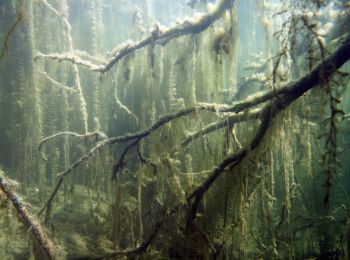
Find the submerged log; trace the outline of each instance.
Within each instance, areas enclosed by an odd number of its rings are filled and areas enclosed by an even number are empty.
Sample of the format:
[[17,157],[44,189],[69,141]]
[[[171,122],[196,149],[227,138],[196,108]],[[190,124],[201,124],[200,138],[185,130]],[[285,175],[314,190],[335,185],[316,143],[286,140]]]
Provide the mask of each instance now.
[[52,243],[47,236],[41,227],[41,226],[37,220],[26,208],[19,197],[12,191],[10,186],[4,175],[3,171],[0,170],[0,190],[6,194],[8,200],[11,202],[15,209],[19,218],[21,221],[31,234],[35,242],[34,247],[35,255],[38,256],[38,259],[46,259],[50,260],[55,259],[55,249]]

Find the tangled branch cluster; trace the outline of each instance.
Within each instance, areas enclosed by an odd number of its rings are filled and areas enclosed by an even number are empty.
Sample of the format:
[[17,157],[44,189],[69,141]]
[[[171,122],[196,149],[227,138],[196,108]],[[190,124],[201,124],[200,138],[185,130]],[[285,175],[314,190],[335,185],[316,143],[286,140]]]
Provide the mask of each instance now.
[[[154,226],[152,231],[148,238],[137,247],[129,250],[112,252],[93,259],[103,259],[118,256],[131,256],[139,254],[145,251],[156,237],[168,218],[176,212],[183,208],[187,210],[186,226],[191,226],[197,217],[198,208],[205,194],[226,169],[232,169],[241,163],[243,159],[259,146],[265,136],[273,120],[279,112],[285,109],[294,101],[311,89],[328,81],[331,76],[350,58],[350,35],[346,36],[338,48],[332,53],[323,52],[324,48],[323,43],[314,28],[304,16],[302,16],[304,27],[308,28],[321,49],[322,59],[318,64],[310,63],[310,71],[299,79],[283,86],[259,94],[237,102],[231,105],[198,103],[191,107],[182,109],[174,113],[162,116],[151,125],[143,130],[114,137],[109,137],[100,131],[92,132],[78,133],[67,131],[57,133],[42,140],[39,146],[39,151],[46,160],[44,152],[46,143],[59,137],[67,136],[84,140],[91,138],[95,139],[95,145],[90,150],[77,160],[68,168],[58,175],[58,180],[49,198],[40,211],[39,215],[45,211],[49,212],[52,206],[53,201],[66,176],[73,173],[76,168],[104,149],[116,143],[127,143],[126,147],[112,168],[112,179],[117,180],[119,172],[124,168],[126,163],[125,159],[132,149],[138,147],[138,155],[141,161],[152,164],[143,157],[139,149],[140,143],[154,132],[176,119],[205,111],[209,111],[221,115],[223,119],[208,125],[196,132],[185,136],[174,149],[173,152],[180,150],[201,136],[206,135],[230,125],[250,120],[260,120],[260,125],[255,134],[247,144],[228,156],[224,160],[211,170],[206,180],[186,196],[185,205],[179,204],[170,209]],[[104,73],[108,71],[124,57],[144,47],[156,44],[164,45],[174,38],[199,33],[207,29],[212,23],[220,18],[224,12],[232,6],[233,0],[222,0],[217,3],[215,10],[194,19],[183,20],[181,24],[171,28],[161,28],[157,23],[149,36],[138,42],[128,42],[122,45],[114,54],[112,58],[99,64],[73,54],[73,48],[70,53],[62,54],[38,54],[34,60],[46,59],[70,62],[75,65],[86,67],[92,71]],[[284,50],[276,59],[273,71],[273,83],[277,82],[277,70],[282,56],[288,52]],[[335,107],[331,108],[335,115],[339,113],[336,109],[337,98],[332,97],[330,104]],[[332,145],[336,136],[332,135],[327,143]],[[61,14],[51,7],[50,7],[57,16]],[[47,1],[42,0],[43,4],[48,5]],[[61,84],[61,88],[70,89]],[[44,71],[43,76],[49,77]]]

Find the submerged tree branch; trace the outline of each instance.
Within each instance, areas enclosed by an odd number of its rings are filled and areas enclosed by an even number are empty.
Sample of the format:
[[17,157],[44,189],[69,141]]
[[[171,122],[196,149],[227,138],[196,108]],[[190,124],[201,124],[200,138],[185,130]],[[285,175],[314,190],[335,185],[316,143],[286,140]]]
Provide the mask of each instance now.
[[39,143],[38,150],[42,157],[42,159],[46,161],[47,159],[43,151],[45,144],[49,141],[58,137],[63,136],[67,136],[74,137],[83,138],[87,139],[91,137],[95,137],[97,141],[105,140],[108,138],[107,137],[103,132],[99,131],[97,131],[85,134],[80,134],[75,132],[67,131],[62,131],[64,132],[59,132],[45,138]]
[[46,79],[58,87],[65,90],[69,93],[71,94],[72,93],[76,93],[77,91],[72,87],[67,86],[57,81],[51,77],[44,71],[39,71],[37,72],[46,78]]
[[279,111],[277,108],[277,103],[272,101],[272,104],[266,106],[261,112],[262,117],[262,121],[258,130],[254,137],[249,144],[224,160],[213,170],[211,175],[187,198],[188,203],[190,206],[189,212],[187,220],[187,224],[192,223],[196,217],[199,204],[207,190],[208,190],[215,181],[224,171],[228,167],[233,167],[239,164],[252,150],[256,149],[261,142],[266,133],[271,121]]
[[230,115],[226,118],[217,122],[212,123],[208,125],[204,128],[196,132],[186,136],[180,143],[180,146],[183,147],[187,146],[189,143],[197,139],[201,136],[205,135],[212,132],[225,127],[228,125],[245,121],[256,119],[259,117],[261,110],[257,109],[249,112],[244,112],[240,114],[234,114]]
[[183,20],[180,24],[170,28],[160,28],[159,24],[156,24],[154,29],[151,33],[151,35],[140,41],[135,43],[130,41],[123,45],[106,64],[102,65],[95,64],[90,61],[84,60],[79,57],[72,54],[38,54],[34,59],[43,58],[61,61],[68,61],[74,64],[83,66],[91,70],[104,73],[111,69],[112,67],[124,57],[137,50],[151,45],[158,44],[164,45],[171,40],[185,35],[196,34],[206,30],[210,25],[221,17],[223,13],[231,7],[234,1],[235,0],[219,0],[214,9],[208,13],[195,18]]
[[[189,224],[195,220],[199,204],[204,195],[215,181],[223,172],[228,166],[232,167],[236,166],[246,157],[248,153],[257,148],[261,142],[267,131],[272,119],[282,110],[306,92],[320,84],[350,59],[350,52],[348,51],[350,47],[350,36],[348,36],[341,44],[333,54],[329,56],[326,60],[319,64],[309,73],[295,82],[284,87],[282,92],[283,96],[280,98],[273,99],[270,104],[265,107],[261,112],[263,117],[260,127],[249,145],[224,160],[213,170],[211,175],[194,191],[186,198],[190,206],[188,214],[187,223]],[[155,239],[160,227],[163,226],[164,219],[153,231],[149,239],[142,243],[142,245],[150,245],[152,241],[150,239]],[[138,248],[122,252],[126,255],[132,255]],[[169,212],[173,212],[167,216],[170,216],[180,208],[178,204]],[[107,259],[114,253],[110,253],[97,259]],[[143,247],[141,253],[148,249]],[[131,251],[133,253],[126,254]],[[256,102],[249,102],[252,104]],[[117,254],[121,252],[114,252]]]
[[63,182],[64,178],[65,177],[83,162],[86,161],[93,155],[98,151],[100,151],[108,142],[108,140],[103,140],[105,141],[98,142],[96,146],[94,147],[86,154],[73,163],[68,169],[58,175],[58,181],[50,197],[45,204],[41,209],[37,215],[41,215],[45,209],[51,210],[51,205],[54,198]]
[[3,46],[1,50],[0,56],[0,60],[7,57],[8,50],[9,46],[8,46],[11,35],[15,32],[15,30],[18,26],[21,21],[25,18],[25,10],[23,6],[23,4],[21,1],[18,14],[16,19],[12,25],[9,30],[6,34],[4,41]]
[[126,156],[130,150],[132,148],[139,144],[140,138],[138,138],[133,142],[128,145],[124,150],[122,154],[117,162],[113,167],[112,174],[112,180],[117,180],[117,176],[118,172],[122,170],[125,166],[126,162],[125,163]]
[[5,193],[8,199],[12,204],[15,208],[18,215],[21,221],[24,225],[30,232],[32,234],[33,238],[36,242],[36,245],[40,251],[41,255],[47,257],[44,259],[50,259],[50,260],[55,258],[55,250],[53,245],[41,227],[39,223],[32,214],[30,214],[26,208],[21,201],[21,200],[11,189],[4,176],[2,171],[0,169],[0,187],[1,191]]
[[[38,213],[38,215],[41,215],[45,209],[50,210],[51,205],[54,198],[63,182],[64,177],[71,172],[82,163],[86,161],[93,155],[107,146],[116,143],[129,141],[134,140],[133,145],[129,147],[127,147],[125,151],[128,152],[133,146],[138,144],[139,141],[146,137],[159,128],[173,120],[197,111],[207,111],[218,112],[222,107],[226,107],[225,105],[221,106],[216,104],[203,104],[198,105],[190,108],[184,109],[172,114],[162,116],[153,124],[150,127],[135,133],[128,133],[124,135],[107,139],[106,135],[99,131],[86,134],[80,134],[73,132],[68,131],[60,132],[45,138],[41,141],[38,148],[40,153],[42,154],[42,158],[46,161],[46,158],[42,151],[45,143],[57,137],[66,135],[81,138],[87,138],[91,136],[95,136],[103,140],[99,142],[96,145],[80,158],[73,163],[70,167],[63,172],[58,175],[59,177],[58,181],[55,187],[48,200]],[[113,169],[113,180],[116,173]],[[126,152],[122,157],[124,158],[126,156]]]

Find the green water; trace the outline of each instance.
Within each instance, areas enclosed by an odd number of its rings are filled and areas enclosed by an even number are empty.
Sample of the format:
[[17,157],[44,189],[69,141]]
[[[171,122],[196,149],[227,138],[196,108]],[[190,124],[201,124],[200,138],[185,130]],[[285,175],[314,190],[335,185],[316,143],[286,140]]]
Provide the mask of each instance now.
[[177,1],[163,0],[0,0],[0,259],[349,259],[350,243],[350,114],[349,66],[350,35],[349,1],[257,0]]

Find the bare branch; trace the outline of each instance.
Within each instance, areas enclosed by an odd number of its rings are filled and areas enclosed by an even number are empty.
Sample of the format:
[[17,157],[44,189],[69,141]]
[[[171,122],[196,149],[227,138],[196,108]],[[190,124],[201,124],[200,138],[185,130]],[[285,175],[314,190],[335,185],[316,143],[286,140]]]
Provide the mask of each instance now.
[[[189,108],[181,110],[175,113],[167,115],[161,117],[152,125],[148,128],[144,130],[134,133],[128,133],[124,135],[107,139],[107,136],[99,131],[91,133],[85,134],[80,134],[73,132],[65,131],[67,132],[60,132],[45,138],[41,142],[38,149],[42,153],[43,145],[48,141],[60,136],[66,135],[81,138],[87,138],[91,136],[95,136],[103,140],[103,141],[97,143],[88,153],[84,155],[73,163],[71,167],[59,174],[59,179],[55,187],[48,200],[39,212],[38,215],[42,214],[45,209],[51,210],[50,209],[52,202],[60,187],[63,182],[63,178],[82,163],[87,160],[95,153],[101,150],[105,147],[114,143],[123,142],[136,139],[135,145],[141,140],[146,137],[159,128],[165,124],[177,118],[187,115],[196,111],[205,110],[215,112],[220,111],[221,106],[216,105],[218,104],[203,104]],[[44,160],[47,160],[45,155],[41,154]],[[222,107],[226,107],[225,105]]]
[[149,127],[148,128],[132,134],[128,133],[122,136],[114,137],[110,138],[109,140],[109,144],[112,144],[118,142],[122,142],[135,139],[142,138],[146,137],[147,136],[165,124],[173,120],[187,115],[195,112],[202,111],[209,111],[217,113],[218,112],[222,112],[227,109],[228,109],[228,106],[224,105],[212,104],[201,103],[192,107],[183,109],[174,113],[162,116],[153,124]]

